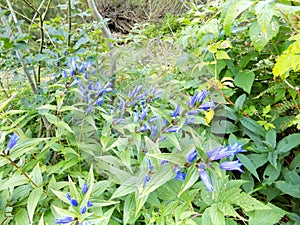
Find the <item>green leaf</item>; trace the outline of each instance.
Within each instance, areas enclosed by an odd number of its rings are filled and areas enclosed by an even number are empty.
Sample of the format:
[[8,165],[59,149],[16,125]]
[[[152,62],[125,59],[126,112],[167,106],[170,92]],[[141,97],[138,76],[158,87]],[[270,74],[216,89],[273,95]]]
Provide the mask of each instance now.
[[43,192],[43,191],[42,187],[38,188],[37,188],[33,190],[32,190],[28,198],[27,203],[27,210],[30,223],[31,224],[33,224],[33,219],[34,213],[40,198]]
[[22,156],[26,153],[27,153],[31,150],[35,148],[32,147],[35,146],[41,143],[41,142],[49,140],[49,138],[34,138],[30,139],[26,139],[18,141],[14,148],[13,148],[10,153],[10,157],[13,161],[14,160]]
[[239,153],[239,158],[243,165],[244,166],[248,169],[251,173],[252,174],[260,181],[260,179],[257,173],[256,168],[252,162],[251,161],[246,155],[240,154]]
[[56,125],[58,121],[58,118],[54,115],[47,113],[44,114],[44,115],[49,123],[52,124]]
[[12,93],[12,96],[8,99],[4,101],[1,101],[0,104],[0,113],[4,110],[9,103],[16,97],[17,93],[16,91],[13,95]]
[[235,202],[232,202],[237,205],[238,205],[246,212],[252,211],[255,210],[269,210],[270,208],[269,206],[265,205],[261,202],[251,196],[250,195],[243,192],[235,196]]
[[129,218],[134,217],[134,214],[132,209],[136,208],[135,207],[135,205],[134,196],[132,195],[127,195],[127,196],[124,203],[123,218],[123,224],[127,224],[127,222],[131,219]]
[[266,140],[272,147],[274,150],[276,147],[276,131],[274,129],[270,129],[266,134]]
[[266,30],[270,23],[274,14],[275,14],[275,6],[274,2],[266,1],[260,1],[256,4],[255,8],[255,12],[257,19],[258,23],[260,26],[262,30]]
[[243,106],[246,99],[246,94],[243,94],[239,96],[235,102],[234,108],[237,110],[241,110]]
[[74,50],[75,49],[81,48],[79,47],[89,42],[89,40],[87,36],[84,36],[82,37],[78,40],[74,46]]
[[69,131],[69,132],[74,134],[73,130],[72,130],[68,124],[63,121],[59,121],[57,124],[58,129],[59,128],[62,128],[68,131]]
[[25,184],[29,183],[29,181],[22,175],[15,175],[11,177],[5,181],[1,183],[0,187],[0,191],[4,190],[8,188],[12,188]]
[[231,121],[227,120],[213,120],[211,124],[211,132],[215,134],[230,134],[238,130],[238,128]]
[[165,136],[169,142],[179,150],[181,150],[181,147],[178,139],[176,133],[166,133]]
[[258,23],[259,22],[253,22],[250,27],[249,32],[250,38],[255,48],[259,53],[271,39],[276,36],[279,30],[279,25],[277,21],[275,20],[273,20],[273,21],[269,23],[267,28],[265,29],[267,30],[263,30]]
[[145,137],[145,141],[148,152],[151,153],[155,154],[156,153],[161,153],[160,149],[159,151],[158,143],[154,143],[151,139],[146,136]]
[[278,165],[278,152],[274,151],[270,151],[272,152],[268,152],[268,154],[267,158],[269,162],[270,162],[273,167],[277,169]]
[[264,179],[264,183],[265,182],[269,185],[271,185],[280,175],[281,174],[281,170],[277,168],[276,168],[271,164],[269,164],[265,170],[263,175]]
[[277,181],[275,184],[277,188],[283,192],[283,193],[287,194],[296,198],[300,198],[300,185],[299,185],[288,183],[284,181]]
[[15,208],[16,214],[14,216],[14,220],[16,225],[19,225],[30,224],[29,221],[29,219],[26,211],[25,208]]
[[93,165],[91,165],[89,172],[88,178],[87,178],[86,182],[88,185],[88,190],[84,196],[84,198],[81,202],[80,207],[86,206],[88,201],[90,198],[91,194],[93,190],[94,184],[94,180]]
[[234,78],[234,84],[239,87],[241,88],[249,94],[250,94],[252,86],[255,76],[254,72],[246,70],[245,71],[241,71],[236,74]]
[[148,196],[149,194],[157,189],[170,180],[174,178],[174,174],[172,169],[170,166],[166,165],[165,165],[161,167],[151,176],[151,178],[149,182],[145,184],[144,188],[141,193],[140,196],[141,197]]
[[254,120],[250,118],[244,117],[243,116],[240,120],[240,121],[243,126],[244,127],[256,134],[261,135],[259,136],[265,137],[266,133],[266,131]]
[[137,190],[137,186],[136,185],[137,181],[138,181],[136,177],[132,177],[123,183],[121,185],[113,194],[111,197],[111,199],[118,198],[127,195],[136,191]]
[[44,212],[41,216],[41,217],[39,221],[38,225],[44,225]]
[[76,184],[75,184],[70,176],[68,176],[69,186],[70,193],[71,197],[77,200],[78,202],[81,197],[80,194],[77,189]]
[[179,193],[178,192],[178,197],[185,191],[195,183],[199,178],[199,174],[198,170],[194,165],[192,168],[188,170],[186,177],[183,183]]
[[273,73],[275,77],[284,75],[287,73],[291,70],[292,70],[295,72],[299,71],[300,69],[299,63],[300,61],[300,40],[297,40],[288,47],[288,49],[283,52],[276,60],[276,62],[273,68]]
[[51,190],[59,199],[68,204],[70,204],[70,201],[67,199],[66,194],[66,193],[52,189]]
[[231,59],[227,52],[223,50],[220,50],[216,52],[216,58],[217,60],[226,59]]
[[219,209],[217,204],[213,204],[210,208],[210,215],[212,224],[217,225],[225,225],[225,220],[223,212]]
[[186,158],[182,155],[178,153],[161,153],[159,154],[147,154],[148,156],[158,159],[162,160],[166,160],[168,161],[179,165],[182,166],[186,163]]
[[144,205],[148,198],[148,195],[146,195],[140,196],[139,193],[136,193],[135,200],[136,198],[136,203],[135,216],[136,218],[138,214],[141,209]]
[[288,152],[299,145],[300,145],[300,133],[296,133],[288,136],[279,141],[277,146],[276,151],[278,151],[278,153],[286,153]]
[[277,224],[280,220],[285,214],[285,212],[281,209],[277,207],[270,203],[266,204],[271,208],[268,210],[257,210],[249,212],[247,214],[249,217],[249,225],[256,225],[260,224],[267,225],[272,225]]
[[206,208],[202,216],[202,221],[201,225],[214,225],[211,220],[210,213],[210,207],[208,208]]
[[224,17],[223,25],[226,33],[228,35],[230,35],[230,32],[231,26],[234,21],[240,14],[246,10],[253,4],[254,4],[254,1],[246,0],[228,0],[225,5],[226,5],[230,6],[224,10],[222,10],[222,17]]
[[39,186],[41,186],[43,183],[43,179],[41,171],[39,165],[39,163],[37,163],[37,164],[34,168],[30,174],[30,176],[33,182]]

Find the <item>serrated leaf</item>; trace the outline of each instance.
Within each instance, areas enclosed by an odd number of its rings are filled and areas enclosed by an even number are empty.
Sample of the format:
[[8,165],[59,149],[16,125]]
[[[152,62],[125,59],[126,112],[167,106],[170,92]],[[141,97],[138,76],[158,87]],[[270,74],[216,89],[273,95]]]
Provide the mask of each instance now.
[[260,26],[262,30],[267,30],[267,28],[269,25],[275,12],[274,6],[275,6],[274,2],[264,1],[259,1],[255,6],[255,12],[257,19],[258,23]]
[[217,204],[213,204],[210,208],[210,215],[212,224],[217,225],[225,225],[225,220],[223,212],[219,209]]
[[276,151],[278,151],[278,153],[286,153],[288,152],[299,145],[300,145],[300,133],[296,133],[288,136],[279,141],[277,146]]
[[39,200],[43,192],[43,191],[42,187],[34,189],[33,189],[30,194],[27,201],[27,210],[30,223],[31,224],[33,224],[33,218],[35,210],[37,206]]
[[285,212],[281,209],[275,206],[270,203],[268,203],[267,206],[271,208],[268,210],[257,210],[250,212],[246,213],[249,217],[249,225],[256,225],[260,224],[267,225],[272,225],[277,224],[280,220],[285,214]]
[[242,0],[238,1],[234,0],[232,1],[227,1],[227,3],[230,7],[226,10],[223,11],[222,14],[225,15],[223,23],[224,28],[227,35],[230,35],[230,31],[232,24],[237,17],[243,12],[249,8],[253,3],[254,5],[254,1],[246,0]]
[[276,60],[276,62],[273,68],[273,71],[274,77],[285,75],[287,73],[291,70],[292,70],[295,72],[299,71],[300,69],[299,63],[300,61],[300,42],[298,39],[297,41],[291,44],[288,48],[288,49],[283,52]]
[[254,82],[255,76],[254,72],[246,70],[245,71],[239,72],[235,75],[234,80],[234,84],[239,87],[243,89],[243,90],[249,94],[250,94],[253,82]]
[[216,59],[220,60],[223,59],[231,59],[227,52],[222,50],[220,50],[216,52]]
[[296,198],[300,198],[300,185],[299,185],[288,183],[284,181],[277,181],[275,184],[277,188],[283,192],[283,193],[287,194]]
[[251,24],[249,31],[250,38],[255,48],[259,53],[271,39],[276,36],[279,30],[279,25],[277,21],[275,20],[273,20],[273,21],[269,23],[267,28],[265,29],[267,30],[263,30],[260,26],[256,21]]
[[271,208],[269,207],[251,196],[250,195],[243,192],[241,193],[239,193],[238,196],[235,196],[235,200],[234,204],[238,205],[246,212],[256,210],[268,210]]

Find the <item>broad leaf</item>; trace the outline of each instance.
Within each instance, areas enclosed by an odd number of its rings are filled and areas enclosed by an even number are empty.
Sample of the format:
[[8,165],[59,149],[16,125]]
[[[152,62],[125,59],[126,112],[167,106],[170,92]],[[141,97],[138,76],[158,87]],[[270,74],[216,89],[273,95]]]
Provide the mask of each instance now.
[[230,30],[231,26],[234,21],[240,14],[246,10],[253,4],[254,4],[254,1],[246,0],[230,0],[225,3],[226,4],[230,7],[222,11],[222,16],[225,16],[223,23],[224,28],[227,35],[230,35]]
[[239,87],[243,89],[243,90],[249,94],[250,94],[253,82],[254,82],[255,75],[254,72],[246,70],[237,73],[234,78],[234,84]]
[[260,1],[256,4],[255,8],[255,12],[257,19],[258,23],[263,31],[266,31],[271,21],[274,14],[275,14],[275,10],[274,6],[275,6],[274,2],[266,1]]
[[296,198],[300,198],[300,185],[297,185],[285,182],[286,181],[279,181],[275,183],[277,188],[283,192],[283,193],[287,194]]
[[255,48],[259,53],[271,39],[276,36],[279,30],[279,25],[277,21],[276,20],[272,20],[274,21],[270,22],[265,30],[262,29],[258,23],[259,22],[253,22],[250,27],[249,32],[250,38]]
[[279,141],[276,151],[278,151],[278,153],[284,153],[288,152],[299,145],[300,145],[300,133],[296,133],[288,136]]
[[42,187],[34,189],[33,189],[28,198],[27,203],[27,210],[30,223],[31,224],[33,224],[33,219],[34,213],[40,198],[43,192],[43,191]]
[[267,225],[272,225],[277,224],[280,220],[285,214],[285,212],[279,208],[269,203],[266,205],[270,207],[270,209],[268,210],[257,210],[249,212],[247,214],[249,217],[249,225],[256,225],[260,224]]

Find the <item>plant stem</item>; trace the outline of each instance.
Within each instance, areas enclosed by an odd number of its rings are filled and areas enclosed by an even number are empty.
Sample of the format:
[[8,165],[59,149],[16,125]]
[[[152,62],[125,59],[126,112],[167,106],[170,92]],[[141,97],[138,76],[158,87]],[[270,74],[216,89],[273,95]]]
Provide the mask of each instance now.
[[28,181],[34,185],[32,186],[36,186],[34,187],[39,188],[39,187],[25,172],[20,168],[22,167],[19,167],[6,153],[5,157],[10,163],[10,164],[16,168],[21,174],[25,176]]
[[71,13],[72,9],[71,0],[68,0],[68,35],[67,46],[70,47],[71,47],[71,32],[72,26],[71,21],[72,23],[71,18]]

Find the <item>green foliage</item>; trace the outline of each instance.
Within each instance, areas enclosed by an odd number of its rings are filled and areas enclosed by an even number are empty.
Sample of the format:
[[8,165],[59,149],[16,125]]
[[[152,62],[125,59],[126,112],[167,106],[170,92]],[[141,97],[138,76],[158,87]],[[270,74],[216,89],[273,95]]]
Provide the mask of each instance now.
[[[280,1],[209,1],[204,5],[189,4],[190,11],[179,18],[168,15],[159,26],[154,25],[121,38],[115,54],[120,56],[115,79],[107,76],[110,65],[107,59],[110,52],[105,40],[100,38],[99,23],[73,23],[71,28],[65,25],[68,18],[54,10],[46,17],[24,22],[20,20],[15,23],[12,18],[21,16],[6,5],[0,13],[5,24],[0,31],[1,58],[0,145],[0,223],[5,224],[49,224],[60,223],[79,224],[146,224],[211,224],[215,225],[236,224],[297,224],[299,220],[300,172],[299,94],[298,57],[299,40],[297,14],[299,7],[296,2]],[[72,8],[73,22],[90,15],[82,9],[79,1],[73,1]],[[227,162],[243,164],[244,173],[227,172],[221,168]],[[222,149],[225,153],[239,147],[237,151],[214,160]],[[175,49],[169,55],[161,50],[160,46],[172,46],[168,50]],[[47,4],[33,2],[34,6],[47,11]],[[16,12],[25,7],[24,15],[28,15],[28,7],[16,6]],[[41,28],[35,20],[43,23],[43,34],[37,35]],[[64,13],[68,6],[64,3],[59,6]],[[164,59],[174,58],[167,67]],[[150,51],[157,60],[149,60]],[[13,140],[12,132],[21,138]],[[241,171],[240,166],[228,169]],[[31,40],[44,41],[40,49],[40,43]],[[150,45],[158,39],[159,45]],[[235,154],[239,160],[232,161]]]

